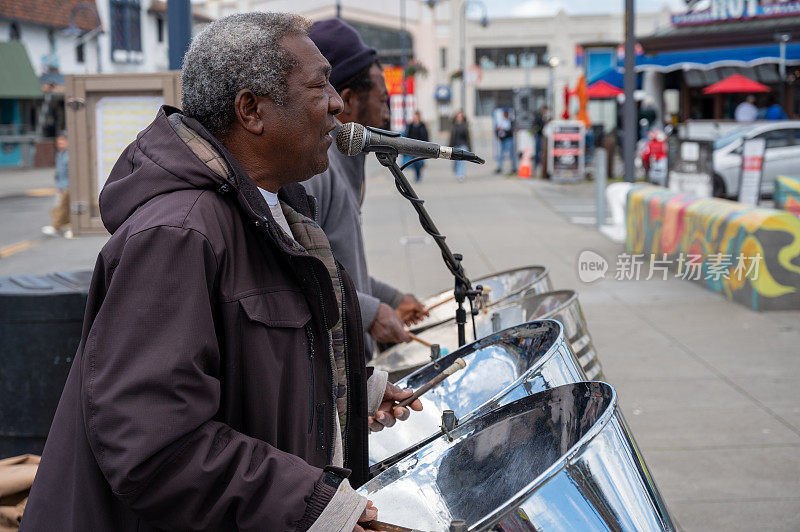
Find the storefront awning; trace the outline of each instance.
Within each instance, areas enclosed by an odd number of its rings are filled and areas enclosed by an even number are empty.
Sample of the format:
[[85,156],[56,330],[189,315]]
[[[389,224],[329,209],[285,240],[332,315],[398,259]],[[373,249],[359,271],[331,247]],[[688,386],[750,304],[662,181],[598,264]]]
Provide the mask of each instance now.
[[11,99],[34,99],[43,97],[39,80],[35,74],[30,62],[26,49],[22,43],[15,41],[9,42],[0,42],[0,71],[2,75],[0,79],[0,98]]
[[[776,64],[780,62],[780,48],[777,44],[743,47],[716,48],[665,52],[652,55],[644,55],[636,57],[636,70],[640,72],[649,70],[661,72],[668,72],[693,69],[706,70],[722,67],[750,67],[765,64]],[[787,44],[785,55],[787,63],[800,63],[800,44]]]
[[624,91],[618,87],[611,84],[603,80],[599,80],[589,86],[587,90],[587,96],[591,99],[601,99],[614,98],[619,95],[624,93]]
[[624,84],[624,77],[623,73],[615,68],[607,68],[595,76],[588,80],[589,86],[601,81],[615,87],[622,88]]

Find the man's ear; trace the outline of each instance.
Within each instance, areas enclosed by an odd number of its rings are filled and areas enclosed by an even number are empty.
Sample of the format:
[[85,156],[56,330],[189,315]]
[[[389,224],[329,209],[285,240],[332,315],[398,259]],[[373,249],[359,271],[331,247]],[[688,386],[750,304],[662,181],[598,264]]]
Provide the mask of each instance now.
[[341,112],[341,115],[349,116],[352,115],[358,111],[358,105],[359,99],[357,93],[350,88],[346,88],[341,92],[340,96],[343,102],[343,108]]
[[259,101],[260,98],[249,89],[242,89],[237,94],[234,101],[234,110],[237,120],[242,127],[249,132],[255,135],[261,135],[264,130],[264,117],[261,116]]

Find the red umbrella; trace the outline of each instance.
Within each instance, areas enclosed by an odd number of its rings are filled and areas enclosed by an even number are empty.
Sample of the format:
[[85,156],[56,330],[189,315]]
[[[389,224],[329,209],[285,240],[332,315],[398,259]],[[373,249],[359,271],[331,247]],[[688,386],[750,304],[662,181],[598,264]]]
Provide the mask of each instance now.
[[716,94],[739,93],[759,93],[770,92],[769,87],[737,73],[727,77],[726,78],[708,86],[703,89],[703,94]]
[[601,80],[588,86],[587,93],[588,98],[593,99],[613,98],[625,92],[617,87],[605,81]]

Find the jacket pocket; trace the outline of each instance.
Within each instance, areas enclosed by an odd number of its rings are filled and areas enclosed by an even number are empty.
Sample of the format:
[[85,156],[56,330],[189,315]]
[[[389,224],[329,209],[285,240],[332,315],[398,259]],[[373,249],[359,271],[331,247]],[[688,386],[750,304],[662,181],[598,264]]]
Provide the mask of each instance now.
[[246,315],[250,320],[261,323],[269,327],[301,328],[307,324],[311,317],[311,312],[301,292],[289,290],[262,293],[240,298],[239,302]]

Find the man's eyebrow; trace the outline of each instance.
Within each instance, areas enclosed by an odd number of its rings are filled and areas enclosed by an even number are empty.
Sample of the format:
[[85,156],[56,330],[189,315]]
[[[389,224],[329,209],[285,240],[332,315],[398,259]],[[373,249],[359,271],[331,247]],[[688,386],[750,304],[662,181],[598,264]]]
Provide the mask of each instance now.
[[328,64],[322,66],[318,69],[318,73],[322,74],[324,77],[328,78],[328,77],[332,71],[332,67]]

